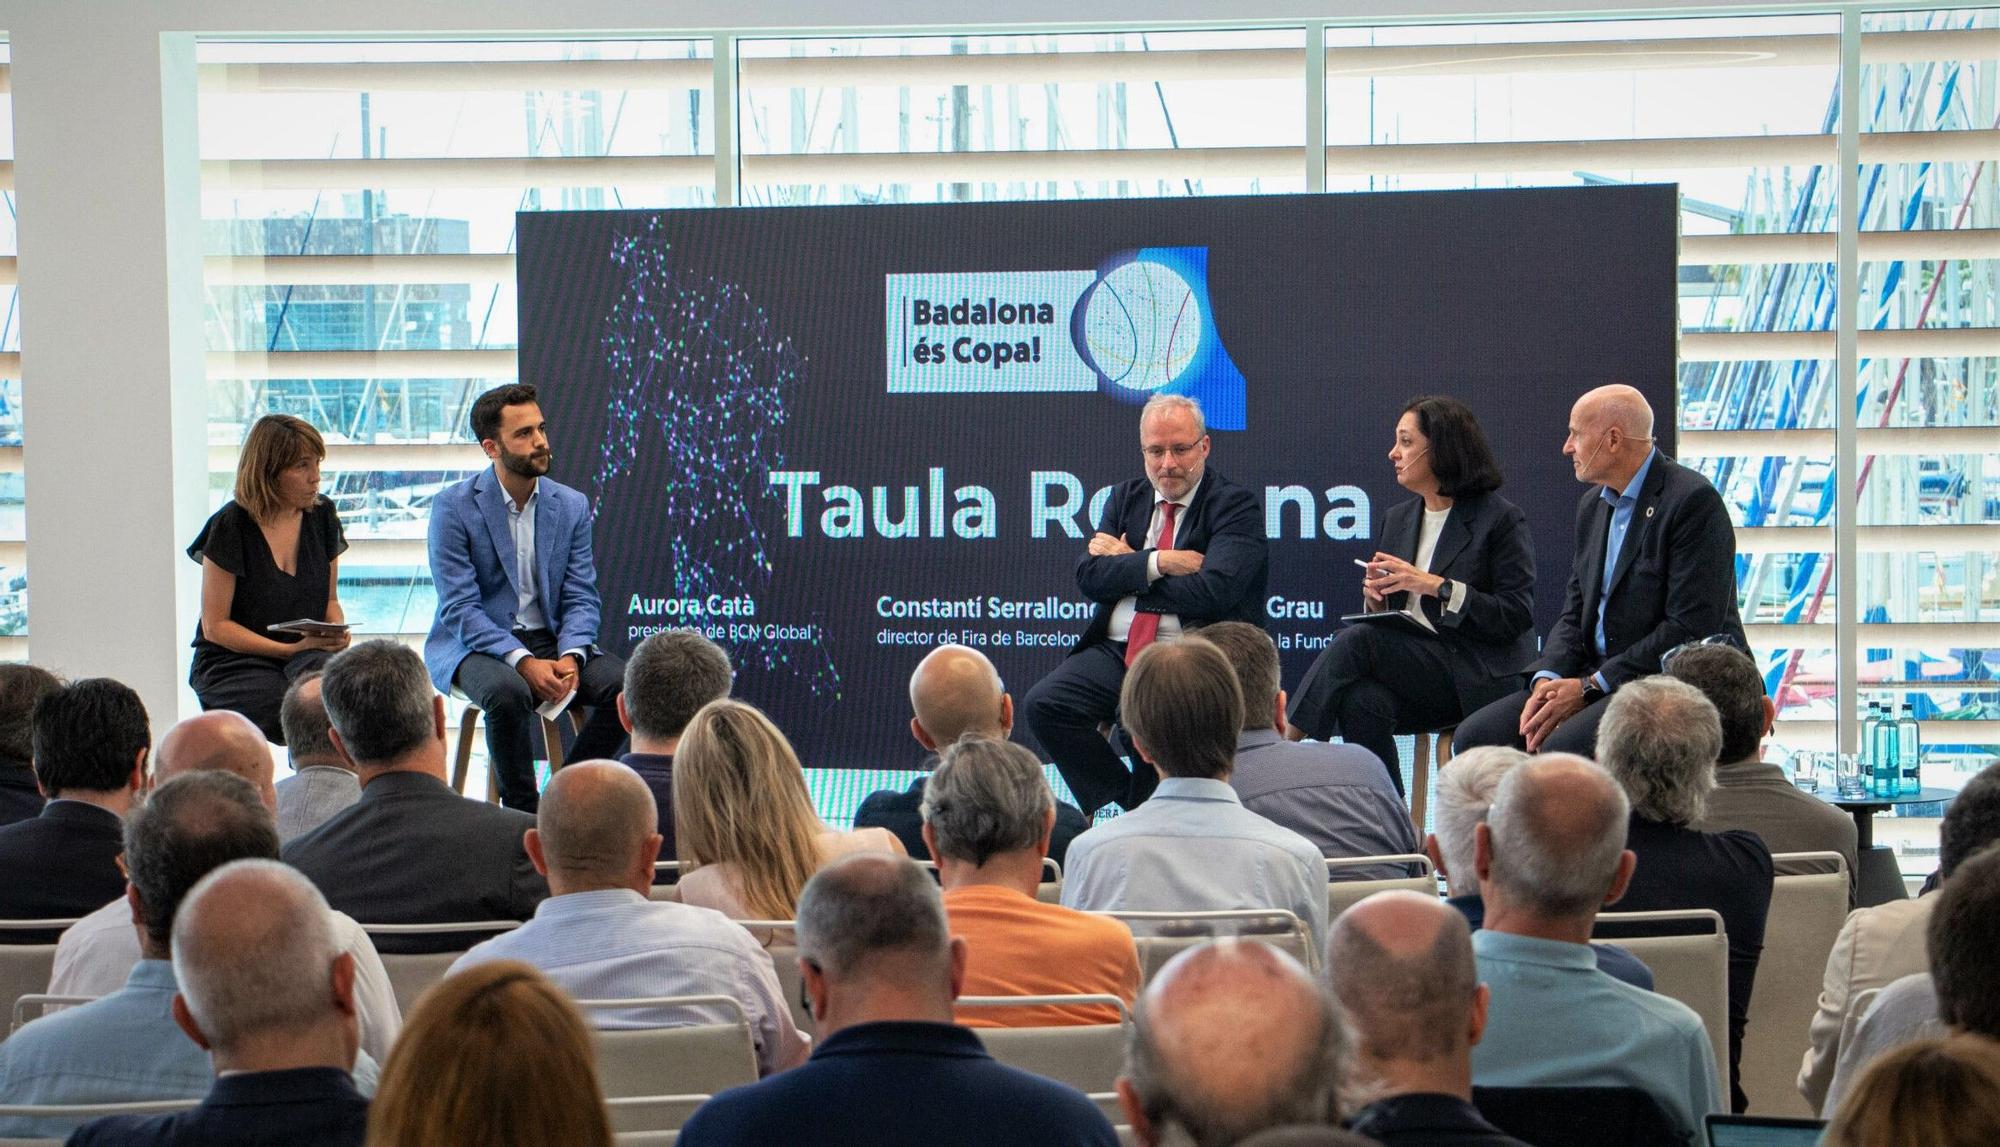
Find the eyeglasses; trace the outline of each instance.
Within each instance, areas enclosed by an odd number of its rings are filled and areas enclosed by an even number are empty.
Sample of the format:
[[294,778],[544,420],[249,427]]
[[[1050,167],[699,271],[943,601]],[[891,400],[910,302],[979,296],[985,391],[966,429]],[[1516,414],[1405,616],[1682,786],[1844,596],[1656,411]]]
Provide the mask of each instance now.
[[1202,439],[1192,443],[1148,446],[1142,448],[1142,452],[1147,459],[1156,462],[1170,455],[1177,461],[1183,460],[1193,455],[1202,446]]
[[1696,640],[1683,643],[1671,648],[1660,656],[1660,672],[1667,672],[1672,661],[1684,652],[1697,648],[1708,646],[1722,646],[1735,649],[1748,655],[1749,651],[1741,639],[1730,633],[1718,633]]

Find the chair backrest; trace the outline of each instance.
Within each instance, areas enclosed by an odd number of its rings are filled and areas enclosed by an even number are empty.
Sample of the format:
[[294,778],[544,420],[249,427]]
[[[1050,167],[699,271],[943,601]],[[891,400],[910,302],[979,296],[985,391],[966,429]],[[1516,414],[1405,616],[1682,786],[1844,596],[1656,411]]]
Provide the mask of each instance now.
[[1143,1147],[1132,1126],[1124,1124],[1114,1124],[1113,1128],[1118,1144],[1122,1147]]
[[[1619,929],[1615,938],[1608,941],[1631,952],[1654,973],[1656,992],[1686,1004],[1700,1016],[1711,1042],[1718,1073],[1719,1094],[1729,1094],[1727,956],[1727,938],[1721,914],[1707,908],[1598,914],[1593,939],[1609,925]],[[1675,933],[1666,935],[1628,936],[1623,930],[1635,926]]]
[[1809,1042],[1809,1029],[1816,1012],[1826,964],[1847,914],[1849,883],[1844,857],[1836,852],[1774,854],[1774,868],[1794,874],[1775,876],[1763,947],[1751,998],[1741,1060],[1741,1080],[1753,1115],[1811,1117],[1816,1115],[1797,1092],[1796,1075]]
[[1110,1123],[1116,1124],[1124,1119],[1123,1110],[1116,1091],[1090,1092],[1086,1095]]
[[[606,1102],[613,1130],[620,1142],[626,1142],[626,1136],[674,1134],[710,1096],[704,1094],[607,1097]],[[641,1142],[657,1142],[662,1140],[636,1139]]]
[[25,995],[44,991],[50,983],[56,946],[55,942],[11,944],[3,942],[8,934],[35,936],[59,932],[76,923],[75,919],[49,919],[45,920],[0,920],[0,1009],[6,1009],[1,1014],[11,1015],[15,1001]]
[[92,1002],[97,997],[32,993],[19,997],[14,1003],[9,1034],[20,1029],[26,1023],[63,1008]]
[[1169,911],[1117,911],[1101,913],[1123,921],[1134,933],[1143,978],[1147,983],[1175,954],[1217,937],[1233,936],[1270,945],[1290,954],[1310,971],[1318,969],[1319,957],[1305,924],[1294,914],[1284,909],[1229,909],[1179,912]]
[[758,1079],[754,1039],[743,1005],[734,997],[723,995],[692,995],[686,996],[575,1001],[588,1014],[627,1009],[683,1009],[698,1015],[726,1015],[726,1023],[708,1022],[676,1026],[592,1031],[597,1046],[600,1082],[606,1097],[711,1094]]
[[0,1147],[63,1147],[64,1140],[60,1139],[24,1138],[0,1137]]
[[1473,1089],[1473,1103],[1488,1120],[1510,1136],[1540,1147],[1601,1147],[1606,1144],[1618,1144],[1622,1147],[1682,1147],[1686,1142],[1672,1117],[1653,1095],[1637,1087],[1477,1087]]
[[813,1034],[815,1027],[804,993],[802,975],[799,969],[795,922],[791,920],[743,920],[738,922],[752,933],[770,954],[781,991],[792,1012],[795,1027],[803,1033]]
[[[1326,858],[1328,873],[1328,920],[1329,924],[1347,909],[1375,892],[1396,889],[1406,889],[1432,896],[1437,896],[1437,885],[1432,862],[1428,856],[1420,853],[1381,856]],[[1405,865],[1416,874],[1408,877],[1361,880],[1343,880],[1342,875],[1345,870],[1376,868],[1396,864]]]
[[1111,1092],[1122,1069],[1131,1019],[1123,1000],[1111,995],[1025,996],[960,997],[955,1003],[960,1007],[1026,1007],[1056,1005],[1083,1005],[1116,1007],[1120,1018],[1118,1023],[1043,1027],[1006,1027],[973,1029],[995,1060],[1068,1085],[1087,1093]]
[[657,1147],[676,1144],[678,1140],[678,1130],[619,1132],[614,1135],[614,1142],[625,1147],[639,1147],[646,1145]]
[[361,928],[374,940],[384,937],[422,937],[443,939],[463,935],[465,943],[453,950],[417,953],[393,953],[378,951],[401,1014],[408,1015],[420,995],[432,985],[442,979],[449,968],[472,944],[496,934],[518,928],[519,921],[502,920],[424,924],[360,924]]
[[1043,875],[1036,894],[1038,900],[1045,903],[1060,903],[1060,897],[1063,881],[1063,873],[1060,863],[1050,857],[1043,857]]
[[[119,1115],[156,1115],[189,1109],[198,1105],[202,1100],[198,1097],[177,1099],[77,1105],[0,1105],[0,1119],[60,1122],[71,1129],[96,1119]],[[28,1139],[0,1140],[0,1143],[36,1144],[61,1142],[57,1140]]]

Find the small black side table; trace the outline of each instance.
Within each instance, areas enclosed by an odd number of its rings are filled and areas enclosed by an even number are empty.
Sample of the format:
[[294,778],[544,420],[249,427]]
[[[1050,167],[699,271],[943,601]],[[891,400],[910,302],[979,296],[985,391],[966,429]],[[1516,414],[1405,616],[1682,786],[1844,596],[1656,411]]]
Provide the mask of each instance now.
[[1870,795],[1848,799],[1816,793],[1821,799],[1849,813],[1855,821],[1857,832],[1857,886],[1858,906],[1864,907],[1907,898],[1907,891],[1893,850],[1874,845],[1873,818],[1876,814],[1898,806],[1949,802],[1957,796],[1956,790],[1925,787],[1912,794],[1893,796]]

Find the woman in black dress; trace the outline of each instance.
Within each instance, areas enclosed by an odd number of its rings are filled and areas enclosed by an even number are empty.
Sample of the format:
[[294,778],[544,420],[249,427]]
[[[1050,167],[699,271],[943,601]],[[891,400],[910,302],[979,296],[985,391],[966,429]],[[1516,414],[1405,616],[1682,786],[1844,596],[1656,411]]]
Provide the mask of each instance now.
[[1404,611],[1409,625],[1351,624],[1317,658],[1290,699],[1287,717],[1291,739],[1341,737],[1371,750],[1383,761],[1399,794],[1403,789],[1394,735],[1453,726],[1468,713],[1520,687],[1521,674],[1536,656],[1532,617],[1535,563],[1525,514],[1495,492],[1502,483],[1501,471],[1474,416],[1463,404],[1446,396],[1413,398],[1400,415],[1389,457],[1399,484],[1416,496],[1389,509],[1361,586],[1366,611]]
[[349,643],[349,636],[308,636],[268,630],[270,625],[305,619],[342,623],[345,619],[337,596],[337,558],[348,547],[334,505],[319,495],[320,465],[326,454],[323,438],[309,423],[289,415],[267,415],[253,424],[240,456],[233,496],[209,520],[186,552],[202,566],[202,603],[190,681],[204,709],[233,709],[255,722],[272,743],[284,744],[278,713],[289,682],[320,665]]

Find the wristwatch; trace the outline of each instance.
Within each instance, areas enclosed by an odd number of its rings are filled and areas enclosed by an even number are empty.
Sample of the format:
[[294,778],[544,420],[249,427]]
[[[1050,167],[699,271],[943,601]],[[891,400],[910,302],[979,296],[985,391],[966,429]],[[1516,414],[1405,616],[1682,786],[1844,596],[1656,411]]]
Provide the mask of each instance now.
[[1437,593],[1437,598],[1441,605],[1449,606],[1452,596],[1454,583],[1449,579],[1444,579]]
[[1607,695],[1607,691],[1600,687],[1594,679],[1584,679],[1582,693],[1582,700],[1586,706],[1594,703]]

